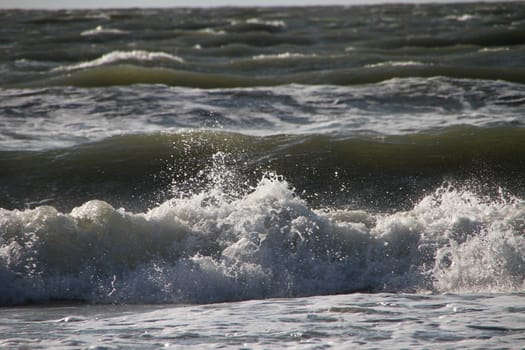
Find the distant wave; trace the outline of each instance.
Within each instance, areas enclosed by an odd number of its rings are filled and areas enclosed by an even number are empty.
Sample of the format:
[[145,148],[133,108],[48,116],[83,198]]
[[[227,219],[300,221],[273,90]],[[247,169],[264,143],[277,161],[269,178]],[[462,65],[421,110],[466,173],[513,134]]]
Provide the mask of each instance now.
[[318,56],[315,53],[311,54],[309,54],[284,52],[283,53],[275,54],[264,54],[253,56],[254,61],[255,60],[267,60],[280,59],[301,58],[307,58],[314,57]]
[[251,24],[263,24],[269,26],[286,28],[286,24],[284,21],[280,20],[262,20],[258,18],[251,18],[246,21],[246,23]]
[[416,66],[420,66],[429,65],[422,62],[414,61],[385,61],[387,62],[382,62],[371,64],[366,65],[365,67],[368,68],[389,67],[401,67]]
[[[5,59],[1,65],[2,72],[0,85],[6,88],[58,85],[99,86],[138,84],[161,84],[199,88],[270,86],[290,84],[346,85],[374,83],[390,79],[416,77],[440,77],[525,83],[525,71],[522,61],[525,38],[525,7],[516,1],[471,4],[405,5],[336,7],[245,8],[183,9],[171,9],[107,11],[79,11],[48,14],[21,11],[14,15],[7,13],[3,18],[13,34],[7,37],[2,47]],[[43,25],[49,31],[40,31]]]
[[497,68],[466,66],[420,65],[414,64],[377,65],[359,68],[349,69],[314,71],[276,76],[259,76],[255,77],[242,74],[208,73],[162,67],[147,67],[129,64],[106,65],[120,61],[133,60],[151,61],[156,60],[168,60],[180,63],[184,62],[181,58],[164,53],[153,53],[142,51],[114,52],[95,60],[57,69],[55,73],[64,70],[73,71],[66,75],[56,74],[47,78],[18,85],[22,87],[63,86],[94,87],[141,84],[163,84],[173,86],[177,86],[201,88],[228,88],[283,85],[290,84],[321,85],[343,85],[370,84],[396,78],[425,77],[437,77],[441,76],[459,79],[501,80],[518,83],[525,83],[525,68]]
[[258,32],[262,31],[271,33],[280,32],[287,28],[285,21],[281,20],[263,20],[259,18],[250,18],[244,21],[235,20],[231,21],[230,26],[227,30],[234,32],[248,32],[252,31],[254,32]]
[[213,35],[226,35],[227,33],[226,31],[222,30],[218,30],[211,28],[206,28],[198,30],[198,33],[201,33]]
[[107,35],[120,35],[130,33],[127,31],[115,28],[106,28],[100,25],[95,28],[81,32],[80,36],[86,36]]
[[97,67],[111,64],[124,61],[132,62],[135,61],[141,62],[148,61],[170,61],[179,63],[183,63],[185,61],[180,57],[163,52],[152,52],[141,50],[135,50],[131,51],[113,51],[102,56],[94,60],[67,66],[62,66],[54,69],[58,71],[63,70],[68,70],[66,71]]

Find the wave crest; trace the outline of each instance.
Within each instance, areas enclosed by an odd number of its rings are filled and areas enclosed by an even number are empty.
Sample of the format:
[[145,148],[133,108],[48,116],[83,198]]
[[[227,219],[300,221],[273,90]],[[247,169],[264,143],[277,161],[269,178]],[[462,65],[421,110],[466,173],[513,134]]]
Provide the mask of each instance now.
[[184,60],[180,57],[163,52],[153,52],[141,50],[133,50],[131,51],[113,51],[93,60],[67,66],[61,66],[55,69],[55,71],[67,71],[91,68],[102,66],[124,61],[131,62],[136,61],[140,62],[155,61],[167,61],[171,62],[184,63]]

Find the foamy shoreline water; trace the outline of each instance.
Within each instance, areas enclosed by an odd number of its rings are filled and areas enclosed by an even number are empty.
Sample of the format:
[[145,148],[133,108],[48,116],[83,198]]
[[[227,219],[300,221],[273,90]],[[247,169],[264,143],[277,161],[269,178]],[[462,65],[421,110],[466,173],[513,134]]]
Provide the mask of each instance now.
[[352,347],[371,348],[379,347],[453,349],[472,348],[498,348],[513,349],[523,344],[523,314],[521,306],[523,294],[491,295],[469,294],[456,295],[372,294],[355,293],[350,295],[258,300],[230,303],[176,306],[172,305],[83,305],[6,308],[2,310],[9,318],[0,317],[4,331],[0,333],[0,345],[14,348],[28,346],[32,347],[73,349],[80,348],[133,348],[150,349],[205,348],[304,349],[323,347],[340,349]]

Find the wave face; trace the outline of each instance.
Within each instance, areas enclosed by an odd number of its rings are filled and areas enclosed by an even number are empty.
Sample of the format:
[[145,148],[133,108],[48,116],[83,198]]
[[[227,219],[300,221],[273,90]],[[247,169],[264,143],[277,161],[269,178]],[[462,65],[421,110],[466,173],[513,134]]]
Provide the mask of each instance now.
[[18,208],[31,208],[46,203],[65,211],[95,198],[133,210],[142,211],[170,198],[172,184],[193,191],[199,191],[209,183],[206,175],[214,163],[213,154],[224,151],[227,168],[235,172],[239,182],[254,186],[263,172],[271,171],[283,175],[312,206],[350,206],[383,210],[405,209],[422,196],[445,182],[464,185],[471,183],[473,188],[484,188],[488,194],[501,187],[519,196],[523,190],[525,129],[508,127],[492,128],[479,128],[462,126],[437,132],[402,135],[381,135],[344,137],[329,135],[277,135],[264,137],[213,131],[199,131],[175,133],[160,133],[118,136],[72,147],[41,151],[0,151],[0,177],[0,207],[11,209]]
[[294,192],[286,181],[269,173],[252,188],[246,191],[232,190],[237,184],[231,182],[233,174],[218,165],[211,186],[202,192],[169,200],[144,213],[131,213],[99,200],[89,201],[65,214],[48,205],[29,210],[1,210],[0,229],[2,233],[1,304],[40,302],[52,300],[80,300],[97,303],[102,302],[150,303],[211,302],[252,298],[283,297],[359,291],[396,291],[473,292],[518,291],[523,288],[525,247],[525,201],[504,195],[493,201],[470,192],[443,187],[426,196],[411,209],[390,214],[376,214],[361,210],[314,210]]
[[360,292],[457,293],[520,293],[525,288],[525,126],[525,2],[393,5],[331,7],[85,10],[71,11],[1,11],[0,71],[0,305],[79,301],[91,303],[202,303],[276,297],[291,297]]

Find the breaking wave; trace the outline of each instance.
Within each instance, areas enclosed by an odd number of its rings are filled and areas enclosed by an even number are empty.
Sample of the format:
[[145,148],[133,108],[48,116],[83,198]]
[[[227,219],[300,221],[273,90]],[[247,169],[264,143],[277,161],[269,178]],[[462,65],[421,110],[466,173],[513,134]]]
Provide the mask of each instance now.
[[[247,74],[209,73],[165,67],[146,67],[123,61],[137,61],[167,60],[179,63],[184,62],[181,58],[164,53],[154,53],[143,51],[134,51],[130,52],[113,52],[95,60],[58,68],[54,72],[65,71],[71,71],[67,75],[55,74],[43,79],[21,84],[17,87],[67,86],[90,87],[117,86],[139,84],[159,84],[207,89],[249,87],[262,86],[274,86],[292,84],[321,85],[336,85],[340,86],[377,83],[392,79],[418,77],[422,78],[445,77],[460,79],[500,80],[518,83],[525,83],[525,69],[515,68],[496,68],[468,66],[425,65],[411,64],[382,64],[365,67],[322,71],[313,71],[275,76],[269,75],[254,77]],[[283,58],[272,58],[279,60]]]
[[83,36],[90,36],[111,35],[120,35],[127,34],[130,32],[116,28],[106,28],[100,25],[96,27],[96,28],[83,31],[80,35]]
[[56,71],[64,70],[68,71],[98,67],[124,61],[129,62],[165,61],[169,61],[178,63],[182,63],[185,61],[181,58],[164,52],[152,52],[141,50],[135,50],[131,51],[113,51],[102,56],[94,60],[83,62],[77,64],[66,66],[62,66],[55,69]]
[[209,173],[210,185],[200,192],[181,192],[175,189],[173,198],[145,212],[133,213],[123,209],[116,209],[104,201],[91,200],[68,212],[61,212],[48,205],[29,210],[0,210],[0,276],[3,284],[0,288],[0,305],[57,300],[79,300],[97,303],[170,303],[193,302],[200,303],[257,298],[298,296],[366,291],[509,292],[523,289],[525,274],[525,201],[502,193],[499,198],[487,198],[470,191],[443,186],[423,198],[410,210],[391,213],[376,213],[365,210],[311,208],[282,177],[266,173],[254,188],[235,181],[237,175],[223,166],[224,154],[214,155],[214,170]]

